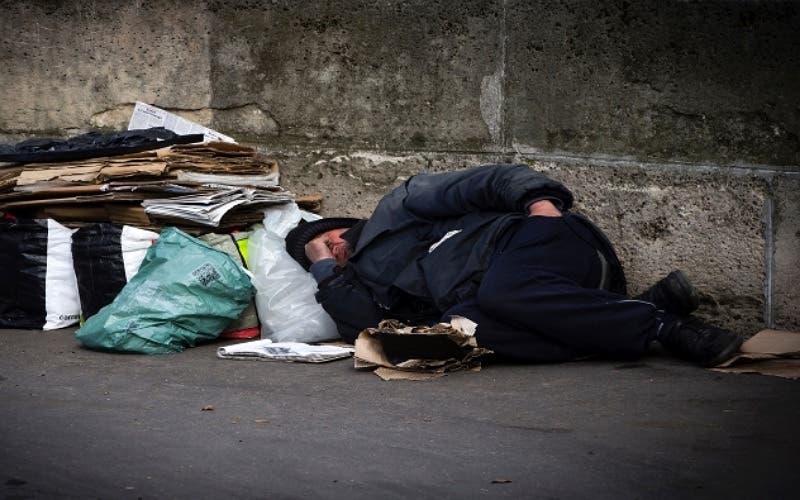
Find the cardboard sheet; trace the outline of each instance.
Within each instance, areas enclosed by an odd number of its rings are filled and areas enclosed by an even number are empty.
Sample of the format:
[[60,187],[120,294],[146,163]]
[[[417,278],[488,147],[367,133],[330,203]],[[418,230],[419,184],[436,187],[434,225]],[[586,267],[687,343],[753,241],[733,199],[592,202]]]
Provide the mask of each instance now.
[[792,379],[800,379],[800,333],[766,329],[768,330],[763,330],[744,342],[738,355],[712,370],[731,373],[751,373],[775,376]]
[[476,325],[467,319],[455,317],[450,323],[442,323],[432,326],[409,326],[395,320],[384,320],[375,328],[368,328],[361,332],[355,343],[355,359],[354,366],[358,369],[374,369],[376,375],[385,380],[427,380],[442,376],[446,373],[459,370],[469,370],[476,371],[480,369],[480,357],[492,351],[478,347],[474,334]]

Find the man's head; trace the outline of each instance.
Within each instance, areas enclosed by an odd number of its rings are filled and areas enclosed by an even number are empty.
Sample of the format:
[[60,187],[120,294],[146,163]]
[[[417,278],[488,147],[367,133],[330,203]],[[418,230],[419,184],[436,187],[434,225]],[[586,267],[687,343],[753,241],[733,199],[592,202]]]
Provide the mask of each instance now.
[[344,266],[352,252],[352,248],[348,242],[342,238],[342,234],[350,229],[341,228],[324,232],[314,238],[305,245],[305,252],[306,256],[312,264],[320,260],[328,258],[333,258],[339,266]]
[[335,258],[338,265],[344,265],[355,247],[358,238],[358,234],[365,221],[361,219],[351,218],[325,218],[315,221],[302,223],[287,234],[286,241],[287,252],[307,270],[313,262],[322,258]]

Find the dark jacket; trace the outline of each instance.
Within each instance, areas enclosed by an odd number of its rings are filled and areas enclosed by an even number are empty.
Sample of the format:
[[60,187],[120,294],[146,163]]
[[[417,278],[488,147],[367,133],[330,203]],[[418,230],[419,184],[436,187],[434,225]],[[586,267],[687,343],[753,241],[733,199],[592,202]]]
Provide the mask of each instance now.
[[488,266],[498,240],[511,225],[527,216],[527,204],[540,199],[552,199],[563,211],[572,207],[573,197],[567,188],[524,165],[489,165],[456,172],[416,175],[384,197],[362,230],[353,254],[344,269],[321,283],[316,298],[335,321],[343,338],[352,342],[362,329],[374,326],[382,319],[393,318],[419,324],[439,321],[442,313],[461,301],[473,297]]

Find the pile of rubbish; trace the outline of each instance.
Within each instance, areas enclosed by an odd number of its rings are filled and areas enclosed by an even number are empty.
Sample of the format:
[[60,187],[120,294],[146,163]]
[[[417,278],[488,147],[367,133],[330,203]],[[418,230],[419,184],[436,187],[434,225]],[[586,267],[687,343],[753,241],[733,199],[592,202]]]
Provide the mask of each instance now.
[[[155,353],[176,352],[212,338],[269,338],[273,331],[290,332],[293,341],[316,341],[338,337],[330,317],[325,329],[310,320],[324,312],[313,300],[314,282],[283,250],[283,236],[303,219],[316,219],[322,195],[297,196],[281,188],[278,163],[224,135],[139,102],[127,131],[112,133],[89,133],[67,140],[33,139],[11,146],[0,146],[0,264],[7,276],[0,285],[0,328],[59,329],[82,322],[77,336],[87,347],[113,351]],[[316,310],[298,309],[299,305],[312,303]],[[274,298],[279,293],[293,304]]]

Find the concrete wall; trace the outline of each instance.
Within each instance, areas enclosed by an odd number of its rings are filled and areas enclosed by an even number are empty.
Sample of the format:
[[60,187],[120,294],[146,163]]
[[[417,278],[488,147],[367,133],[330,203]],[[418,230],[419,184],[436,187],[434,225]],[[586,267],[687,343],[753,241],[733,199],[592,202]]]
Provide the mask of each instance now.
[[0,36],[0,138],[8,142],[33,135],[72,134],[94,128],[124,128],[134,101],[141,100],[180,113],[269,152],[283,163],[284,185],[299,192],[322,191],[327,196],[324,212],[367,215],[385,190],[421,170],[448,170],[488,162],[526,162],[570,184],[582,209],[594,217],[618,245],[636,292],[675,266],[685,269],[704,291],[703,314],[720,314],[727,325],[749,334],[765,324],[800,329],[800,116],[800,3],[755,1],[520,1],[508,0],[422,1],[165,1],[157,2],[1,2]]

